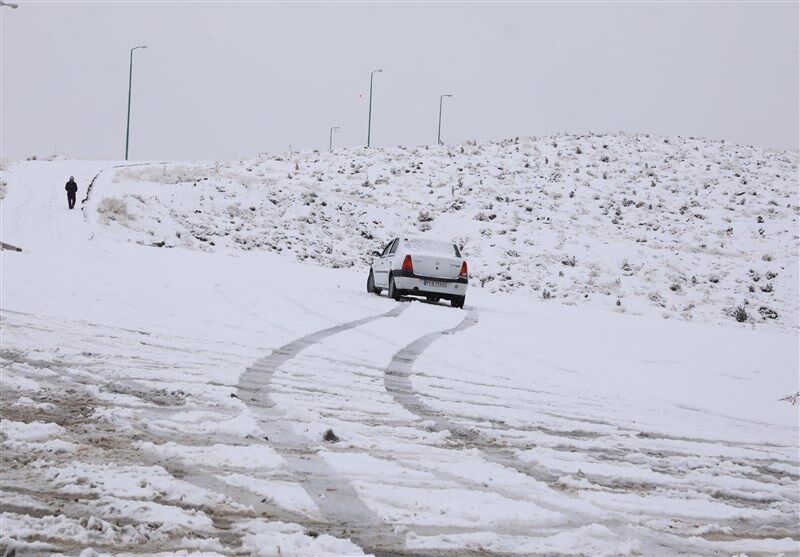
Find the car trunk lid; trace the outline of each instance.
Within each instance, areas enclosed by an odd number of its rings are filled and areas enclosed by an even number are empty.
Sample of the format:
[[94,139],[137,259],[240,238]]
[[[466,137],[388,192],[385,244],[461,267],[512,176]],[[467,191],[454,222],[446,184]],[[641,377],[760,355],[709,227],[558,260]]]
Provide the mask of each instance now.
[[414,274],[418,276],[446,279],[457,279],[464,261],[457,249],[453,244],[444,241],[422,238],[405,238],[404,243],[404,248],[410,256]]
[[420,254],[412,253],[411,258],[415,275],[429,277],[449,279],[457,279],[460,271],[463,260],[439,254]]

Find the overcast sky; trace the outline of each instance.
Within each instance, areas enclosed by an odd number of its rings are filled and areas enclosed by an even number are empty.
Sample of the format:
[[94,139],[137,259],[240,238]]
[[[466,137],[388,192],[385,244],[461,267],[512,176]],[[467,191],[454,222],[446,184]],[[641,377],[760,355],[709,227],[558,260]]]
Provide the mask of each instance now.
[[543,3],[333,4],[113,2],[34,2],[19,0],[20,9],[0,8],[1,53],[0,154],[5,159],[54,153],[83,158],[123,158],[130,47],[143,43],[150,48],[134,52],[131,159],[218,159],[285,150],[288,146],[327,149],[329,126],[340,125],[335,145],[357,146],[365,143],[370,70],[383,68],[376,76],[373,107],[373,145],[415,145],[436,143],[439,94],[453,93],[445,102],[442,139],[446,142],[543,135],[556,132],[621,131],[720,138],[745,144],[798,149],[798,90],[798,3]]

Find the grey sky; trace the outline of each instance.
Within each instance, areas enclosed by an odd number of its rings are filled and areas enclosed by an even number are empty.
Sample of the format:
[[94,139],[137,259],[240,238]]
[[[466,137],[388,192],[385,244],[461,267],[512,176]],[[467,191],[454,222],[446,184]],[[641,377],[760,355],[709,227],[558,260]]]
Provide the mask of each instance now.
[[377,67],[373,113],[373,144],[382,145],[435,143],[439,93],[454,93],[445,103],[443,138],[446,142],[548,134],[553,132],[623,131],[722,138],[739,143],[798,149],[798,91],[798,3],[672,3],[355,4],[32,2],[20,1],[20,9],[0,8],[2,59],[1,154],[4,159],[54,152],[82,158],[123,158],[129,47],[145,43],[149,49],[135,52],[131,141],[131,159],[219,159],[295,147],[327,148],[329,126],[340,125],[336,145],[359,146],[366,140],[368,73]]

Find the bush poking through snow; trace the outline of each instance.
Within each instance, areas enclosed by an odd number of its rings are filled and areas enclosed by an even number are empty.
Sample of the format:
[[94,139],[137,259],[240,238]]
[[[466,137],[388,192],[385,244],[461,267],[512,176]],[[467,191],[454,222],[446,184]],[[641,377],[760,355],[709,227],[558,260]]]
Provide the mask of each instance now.
[[484,213],[482,210],[475,215],[474,219],[480,221],[489,221],[493,220],[498,216],[494,213]]
[[434,219],[430,212],[426,211],[420,211],[418,215],[418,221],[423,223],[428,222],[432,222]]
[[114,221],[123,224],[131,220],[135,220],[134,216],[128,212],[128,207],[125,200],[115,197],[106,197],[100,201],[97,208],[97,212],[102,222],[107,225],[109,221]]
[[760,306],[759,311],[760,315],[765,319],[777,319],[778,315],[776,311],[766,306]]
[[798,399],[800,399],[800,391],[799,391],[795,393],[781,398],[780,401],[784,401],[788,402],[793,406],[794,406],[798,403]]
[[740,305],[731,311],[731,316],[738,322],[746,322],[748,318],[748,315],[744,305]]

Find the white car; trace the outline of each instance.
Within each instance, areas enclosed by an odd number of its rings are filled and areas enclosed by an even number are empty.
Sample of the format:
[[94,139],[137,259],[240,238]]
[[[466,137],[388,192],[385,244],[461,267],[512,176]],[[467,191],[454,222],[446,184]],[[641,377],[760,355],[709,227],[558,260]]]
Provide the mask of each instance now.
[[375,258],[370,268],[367,284],[367,292],[379,294],[386,288],[389,297],[398,300],[402,296],[421,296],[437,303],[441,299],[448,299],[454,307],[463,308],[468,284],[468,267],[457,246],[447,242],[423,238],[405,237],[392,239],[381,252],[375,250],[372,254]]

